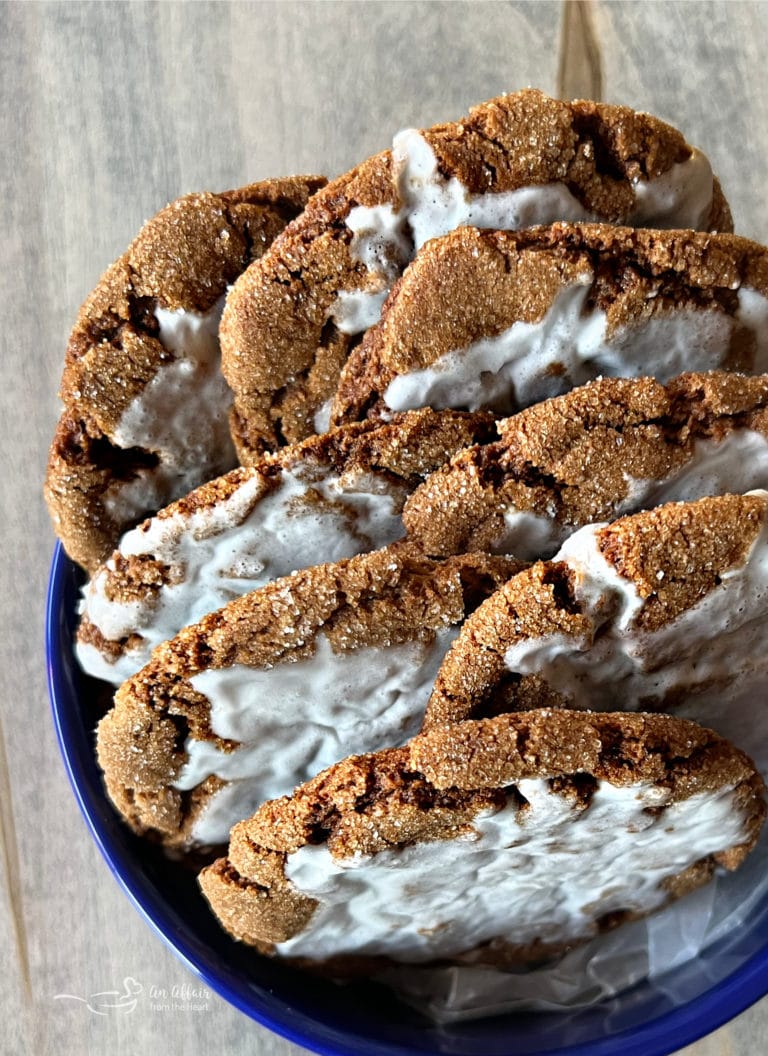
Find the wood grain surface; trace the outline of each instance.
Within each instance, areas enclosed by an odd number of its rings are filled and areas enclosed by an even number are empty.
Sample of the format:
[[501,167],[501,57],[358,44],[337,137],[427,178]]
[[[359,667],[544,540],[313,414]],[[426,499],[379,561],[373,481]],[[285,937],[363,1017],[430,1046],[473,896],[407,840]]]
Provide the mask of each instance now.
[[[0,994],[0,1053],[56,1056],[219,1053],[282,1056],[300,1052],[209,994],[201,1011],[153,1011],[145,1001],[129,1016],[91,1014],[81,1003],[54,999],[57,994],[86,995],[121,986],[126,976],[165,991],[195,981],[146,926],[109,874],[81,820],[58,755],[46,695],[42,637],[44,595],[53,538],[39,490],[57,410],[56,393],[67,334],[78,306],[107,264],[122,251],[143,221],[169,200],[192,189],[222,189],[286,172],[324,171],[332,176],[387,145],[395,129],[459,117],[472,103],[528,84],[570,95],[602,90],[604,99],[648,110],[671,120],[707,151],[732,203],[739,232],[768,241],[763,185],[768,159],[768,84],[763,67],[768,46],[768,6],[764,3],[597,3],[563,9],[559,2],[509,3],[7,3],[0,5],[0,169],[2,212],[2,419],[7,466],[0,476],[5,539],[0,585],[3,613],[0,748],[0,834],[3,858],[0,936],[6,968]],[[768,1001],[761,1002],[722,1030],[686,1049],[687,1056],[744,1056],[768,1051]]]

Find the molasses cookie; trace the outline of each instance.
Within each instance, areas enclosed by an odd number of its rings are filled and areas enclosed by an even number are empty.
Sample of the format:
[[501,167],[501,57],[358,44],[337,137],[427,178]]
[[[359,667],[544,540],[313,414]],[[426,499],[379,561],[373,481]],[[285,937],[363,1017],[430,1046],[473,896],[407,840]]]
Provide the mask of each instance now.
[[425,557],[413,544],[397,543],[385,549],[294,573],[235,600],[156,648],[148,665],[122,686],[98,730],[98,754],[112,801],[131,826],[177,848],[224,843],[233,823],[250,815],[264,799],[290,791],[296,784],[348,754],[401,743],[418,730],[437,670],[464,617],[521,566],[505,558],[474,554],[436,562]]
[[518,232],[491,231],[463,228],[424,246],[389,298],[382,322],[371,330],[344,366],[331,417],[334,424],[424,406],[472,409],[489,408],[506,415],[601,376],[654,376],[664,381],[685,370],[724,369],[751,372],[768,371],[768,249],[741,237],[686,231],[648,231],[606,224],[560,224]]
[[763,784],[747,757],[717,735],[692,723],[664,716],[540,711],[436,729],[400,749],[344,760],[295,791],[292,797],[264,804],[252,818],[234,827],[227,856],[201,872],[201,888],[226,931],[260,950],[338,974],[368,973],[391,962],[520,964],[550,958],[623,922],[648,914],[707,881],[717,865],[735,870],[754,846],[764,818]]
[[360,334],[379,320],[383,299],[422,244],[465,224],[485,228],[518,228],[560,220],[596,220],[645,226],[731,230],[730,213],[705,156],[687,144],[679,132],[655,118],[626,108],[582,101],[568,104],[529,89],[485,102],[457,123],[400,132],[390,150],[374,156],[328,185],[255,266],[243,273],[228,297],[221,330],[224,372],[235,393],[233,433],[241,459],[328,428],[330,406],[342,367]]
[[355,423],[264,456],[249,468],[241,468],[202,486],[126,534],[108,561],[97,570],[84,592],[76,653],[86,673],[119,684],[147,663],[153,647],[235,598],[296,570],[386,546],[404,535],[401,513],[404,500],[425,475],[445,462],[455,450],[492,438],[494,418],[488,413],[437,412],[423,410],[394,416],[390,423]]
[[442,556],[474,549],[514,554],[524,560],[551,557],[574,528],[676,500],[690,501],[709,495],[768,487],[768,374],[754,377],[724,372],[680,375],[664,386],[652,379],[601,379],[534,406],[498,423],[499,441],[467,448],[430,476],[410,497],[402,514],[409,535],[429,553]]
[[318,177],[296,177],[266,181],[221,194],[191,194],[172,203],[146,223],[127,251],[107,270],[82,307],[69,341],[61,387],[64,409],[50,450],[45,493],[56,531],[70,556],[91,571],[109,555],[123,529],[237,463],[227,424],[232,395],[220,373],[218,329],[225,291],[249,263],[258,258],[325,180]]
[[604,525],[588,525],[570,536],[553,560],[539,563],[513,577],[468,619],[439,671],[426,713],[425,726],[544,706],[610,711],[674,711],[707,723],[754,756],[764,754],[768,720],[763,687],[768,671],[768,492],[758,491],[744,495],[727,495],[686,503],[672,503]]

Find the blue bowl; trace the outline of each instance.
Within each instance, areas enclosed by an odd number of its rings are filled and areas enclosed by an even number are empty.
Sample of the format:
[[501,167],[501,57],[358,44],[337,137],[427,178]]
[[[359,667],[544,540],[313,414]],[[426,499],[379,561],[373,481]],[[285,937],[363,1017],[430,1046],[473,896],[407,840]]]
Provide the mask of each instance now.
[[94,728],[110,699],[104,684],[83,676],[72,653],[82,575],[58,544],[52,562],[47,603],[46,642],[49,690],[59,743],[72,787],[90,831],[112,872],[143,918],[194,974],[226,1000],[268,1028],[309,1049],[330,1056],[409,1056],[423,1054],[459,1056],[534,1056],[566,1053],[570,1056],[665,1056],[719,1027],[768,992],[768,896],[756,907],[751,924],[716,944],[657,984],[645,983],[589,1009],[566,1013],[526,1013],[435,1027],[398,1001],[390,992],[370,982],[339,987],[258,956],[222,933],[197,889],[195,875],[130,833],[108,803],[94,755]]

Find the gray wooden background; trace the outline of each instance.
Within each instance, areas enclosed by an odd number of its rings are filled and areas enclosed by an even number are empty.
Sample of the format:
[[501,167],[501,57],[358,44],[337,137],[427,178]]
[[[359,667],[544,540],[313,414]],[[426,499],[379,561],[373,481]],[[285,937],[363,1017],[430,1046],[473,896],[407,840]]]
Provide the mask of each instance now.
[[[473,103],[528,84],[570,95],[594,93],[667,117],[708,152],[734,208],[737,231],[768,241],[764,190],[768,165],[768,7],[764,2],[604,2],[566,6],[568,49],[559,57],[565,10],[559,2],[478,2],[141,3],[7,3],[0,5],[0,153],[2,408],[4,466],[0,476],[4,522],[0,593],[4,621],[1,645],[0,808],[3,874],[0,886],[0,944],[6,969],[0,989],[0,1053],[56,1056],[223,1053],[286,1056],[301,1050],[273,1036],[210,994],[200,1012],[155,1012],[143,1001],[130,1016],[97,1016],[76,1002],[54,1001],[56,993],[83,995],[121,986],[125,976],[161,990],[195,982],[141,921],[105,868],[79,816],[58,756],[46,697],[42,643],[44,593],[53,538],[39,492],[46,453],[57,414],[56,393],[66,336],[78,306],[107,264],[122,251],[143,221],[169,200],[189,190],[230,188],[261,177],[304,171],[338,173],[387,144],[397,128],[457,118]],[[687,1056],[741,1056],[768,1051],[767,999],[718,1032],[687,1050]]]

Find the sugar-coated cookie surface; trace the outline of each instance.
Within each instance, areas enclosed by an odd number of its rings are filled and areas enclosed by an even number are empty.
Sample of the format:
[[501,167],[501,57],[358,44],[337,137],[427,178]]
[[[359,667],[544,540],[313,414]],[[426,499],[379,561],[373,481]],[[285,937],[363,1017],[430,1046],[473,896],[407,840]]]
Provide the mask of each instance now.
[[381,323],[370,330],[344,366],[330,417],[336,423],[423,406],[491,409],[506,415],[601,376],[654,376],[664,381],[684,370],[726,369],[760,373],[768,370],[768,248],[731,234],[645,230],[601,224],[561,224],[521,231],[483,231],[465,227],[425,246],[406,270],[386,305]]
[[716,864],[735,870],[754,845],[765,815],[763,783],[746,756],[712,731],[666,716],[539,711],[433,729],[403,748],[344,760],[283,799],[267,803],[233,830],[227,856],[201,872],[200,884],[220,922],[234,937],[265,951],[343,974],[369,972],[386,960],[416,963],[456,961],[503,964],[537,961],[590,938],[600,931],[655,910],[708,880]]
[[397,543],[385,549],[294,573],[234,601],[156,648],[148,665],[118,690],[114,707],[98,725],[98,754],[112,801],[134,830],[149,833],[170,847],[184,848],[225,843],[232,823],[250,815],[262,800],[283,793],[351,751],[369,751],[402,742],[418,730],[439,664],[465,616],[522,565],[509,559],[475,554],[433,562],[411,543]]
[[[755,730],[767,731],[768,713],[758,688],[768,674],[768,492],[758,491],[744,495],[727,495],[686,503],[672,503],[604,525],[586,526],[569,537],[553,561],[538,563],[512,578],[470,617],[442,665],[427,709],[426,726],[534,707],[553,706],[612,711],[670,710],[685,705],[687,717],[703,718],[729,737],[745,706]],[[745,705],[742,692],[752,687],[754,700]]]
[[153,647],[235,598],[301,568],[342,559],[390,544],[404,535],[401,512],[405,498],[424,477],[460,449],[494,435],[493,415],[423,410],[394,416],[389,423],[356,423],[288,447],[204,485],[126,534],[107,563],[97,570],[84,592],[77,646],[78,659],[87,673],[118,684],[148,663]]
[[460,226],[513,229],[560,220],[600,220],[644,226],[731,230],[730,212],[705,157],[687,144],[679,132],[651,116],[622,107],[584,102],[565,103],[528,89],[478,105],[461,121],[421,131],[407,130],[396,135],[392,149],[369,159],[322,190],[257,265],[246,270],[229,295],[221,327],[224,372],[235,393],[234,434],[240,457],[321,431],[327,425],[329,408],[343,366],[360,333],[377,322],[388,291],[421,245]]
[[68,343],[60,394],[65,406],[50,451],[46,483],[46,497],[55,528],[71,557],[90,570],[108,557],[123,529],[199,484],[237,464],[227,425],[232,396],[221,374],[218,328],[226,288],[250,262],[258,258],[325,180],[314,176],[268,180],[221,194],[199,193],[177,199],[146,223],[125,254],[109,267],[82,307]]
[[768,375],[752,377],[724,372],[679,375],[664,386],[652,379],[602,379],[532,407],[497,423],[500,440],[466,449],[430,476],[408,499],[402,516],[410,536],[430,554],[443,555],[475,549],[513,554],[525,560],[551,557],[574,528],[676,500],[691,501],[705,496],[768,487]]

